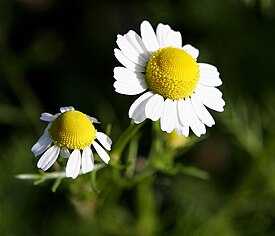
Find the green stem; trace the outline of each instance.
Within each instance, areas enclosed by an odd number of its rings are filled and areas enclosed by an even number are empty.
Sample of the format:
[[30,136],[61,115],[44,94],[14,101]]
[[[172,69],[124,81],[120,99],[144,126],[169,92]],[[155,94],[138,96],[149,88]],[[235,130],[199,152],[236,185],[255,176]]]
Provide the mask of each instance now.
[[44,180],[61,178],[65,178],[66,176],[65,172],[49,172],[51,173],[34,174],[20,174],[15,176],[16,178],[24,180],[39,180],[43,179]]
[[145,122],[142,123],[137,125],[138,124],[135,124],[131,121],[130,125],[128,127],[122,134],[114,146],[111,153],[110,154],[112,163],[118,163],[123,152],[126,146],[129,142],[136,134],[141,127],[142,127]]
[[153,122],[152,127],[152,140],[151,145],[148,156],[148,160],[150,160],[151,164],[153,164],[154,166],[154,162],[157,160],[155,159],[162,155],[164,150],[163,143],[163,134],[159,127],[160,126],[159,121],[157,122]]
[[[37,184],[41,183],[47,180],[53,179],[66,178],[66,173],[65,171],[57,172],[43,172],[41,170],[39,174],[19,174],[15,176],[15,178],[25,180],[35,180],[35,182],[33,183]],[[93,172],[94,171],[96,171],[106,166],[105,164],[95,164]],[[79,175],[81,175],[84,173],[80,172]]]
[[135,135],[132,140],[131,140],[129,144],[129,148],[127,160],[126,167],[125,175],[127,178],[131,178],[134,175],[135,171],[137,158],[139,142],[138,143],[140,135]]
[[137,190],[136,195],[137,216],[138,220],[137,223],[138,223],[137,227],[138,233],[139,235],[150,236],[155,235],[156,224],[157,226],[158,224],[157,214],[156,203],[156,197],[154,191],[153,185],[154,181],[154,177],[152,177],[144,180],[138,184],[136,190]]

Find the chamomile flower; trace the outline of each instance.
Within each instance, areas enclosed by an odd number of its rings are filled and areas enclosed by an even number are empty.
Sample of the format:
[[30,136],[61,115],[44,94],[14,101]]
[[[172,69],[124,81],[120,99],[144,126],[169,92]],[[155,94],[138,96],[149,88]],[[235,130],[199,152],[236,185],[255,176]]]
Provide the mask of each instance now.
[[160,124],[161,130],[170,133],[174,130],[181,136],[189,136],[189,127],[198,137],[206,133],[206,126],[210,127],[216,123],[206,107],[222,113],[225,103],[222,98],[222,94],[216,87],[222,84],[217,68],[211,64],[197,62],[199,51],[189,44],[182,46],[182,38],[180,33],[171,29],[169,25],[157,24],[156,34],[148,21],[142,21],[140,29],[141,33],[141,37],[135,32],[131,30],[124,35],[117,35],[117,42],[118,47],[114,51],[115,57],[124,66],[114,67],[114,76],[115,80],[114,85],[116,92],[127,95],[132,95],[143,94],[134,101],[129,110],[129,117],[133,119],[136,124],[143,122],[147,118],[156,121],[160,119]]
[[38,162],[37,167],[45,171],[51,167],[57,159],[60,156],[68,159],[66,167],[66,177],[77,178],[81,168],[84,174],[93,170],[94,166],[94,158],[91,146],[93,147],[101,159],[108,165],[110,158],[108,154],[104,149],[110,150],[112,142],[110,138],[105,134],[96,130],[93,123],[99,123],[96,118],[91,117],[81,112],[76,110],[72,107],[60,107],[61,112],[54,115],[47,113],[42,113],[40,119],[49,123],[43,134],[31,149],[36,157],[43,153]]

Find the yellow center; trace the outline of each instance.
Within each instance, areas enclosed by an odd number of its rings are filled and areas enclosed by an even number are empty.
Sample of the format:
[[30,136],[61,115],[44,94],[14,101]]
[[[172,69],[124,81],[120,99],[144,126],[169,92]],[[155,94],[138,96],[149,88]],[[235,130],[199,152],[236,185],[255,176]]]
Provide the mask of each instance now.
[[172,47],[167,47],[165,48],[161,48],[153,53],[148,62],[146,68],[145,75],[148,86],[150,90],[161,95],[165,98],[169,98],[175,100],[188,97],[193,93],[195,89],[199,79],[199,67],[195,59],[192,58],[188,53],[181,49]]
[[61,147],[65,147],[71,149],[78,149],[82,150],[86,147],[90,146],[96,137],[96,130],[91,121],[86,115],[81,112],[74,110],[69,111],[65,112],[60,115],[53,121],[51,126],[49,130],[49,134],[50,134],[55,144]]

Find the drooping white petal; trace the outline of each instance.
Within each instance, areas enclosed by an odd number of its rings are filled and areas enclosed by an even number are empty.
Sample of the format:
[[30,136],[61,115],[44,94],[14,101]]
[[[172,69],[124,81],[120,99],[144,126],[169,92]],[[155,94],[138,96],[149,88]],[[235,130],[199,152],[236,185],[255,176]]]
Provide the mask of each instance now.
[[42,113],[40,117],[40,120],[48,122],[52,122],[55,118],[56,120],[56,116],[49,113]]
[[107,164],[108,164],[108,163],[110,159],[110,158],[107,152],[95,141],[94,140],[92,144],[100,158]]
[[62,107],[61,106],[60,111],[63,113],[67,111],[74,110],[74,107],[72,106],[68,106],[66,107]]
[[130,60],[123,54],[121,50],[117,49],[114,49],[114,54],[118,61],[123,65],[130,70],[138,72],[143,72],[145,71],[145,67],[138,65]]
[[130,30],[125,36],[125,37],[136,51],[140,53],[141,57],[143,57],[145,61],[148,61],[150,57],[151,54],[149,53],[144,45],[144,44],[141,38],[137,33],[132,30]]
[[180,126],[176,126],[175,129],[176,133],[180,136],[183,136],[188,137],[189,135],[189,126],[185,126],[179,125]]
[[71,153],[70,152],[68,149],[68,148],[63,147],[62,149],[61,147],[60,156],[64,158],[69,158]]
[[166,44],[167,46],[171,46],[175,47],[180,48],[182,47],[182,37],[180,32],[172,30],[170,30],[167,37],[165,45]]
[[81,157],[82,162],[81,167],[82,165],[82,171],[84,174],[93,170],[94,166],[94,159],[92,151],[90,147],[86,147],[85,149],[84,147],[82,154],[82,159]]
[[146,105],[145,108],[145,116],[153,121],[157,121],[160,117],[163,111],[164,105],[164,98],[160,95],[158,94],[154,94],[149,100]]
[[143,56],[131,45],[125,36],[119,35],[118,34],[116,42],[119,47],[123,53],[128,59],[132,61],[138,65],[145,67],[147,63],[147,62]]
[[199,55],[199,50],[189,44],[185,45],[181,48],[185,51],[195,59],[197,59],[197,58]]
[[167,39],[168,35],[171,30],[171,29],[169,25],[165,25],[161,23],[159,24],[158,25],[156,29],[156,34],[158,41],[160,49],[161,48],[169,46],[169,45],[165,44],[167,43]]
[[211,115],[198,98],[196,93],[193,93],[191,97],[191,101],[195,112],[199,119],[205,124],[209,127],[210,127],[216,123]]
[[[189,126],[183,126],[180,121],[180,116],[179,118],[178,110],[175,111],[177,112],[177,113],[175,117],[175,129],[176,133],[180,136],[183,136],[188,137],[189,133]],[[177,107],[175,108],[177,109]]]
[[216,87],[221,85],[222,83],[222,82],[219,76],[219,73],[215,67],[214,69],[211,65],[207,66],[209,64],[204,64],[204,66],[201,65],[203,64],[197,63],[199,64],[200,72],[200,76],[199,83],[204,85],[207,86],[212,86]]
[[46,130],[43,134],[33,146],[31,150],[34,154],[35,157],[39,156],[41,154],[46,151],[46,150],[52,142],[52,138],[49,135],[47,131]]
[[131,106],[128,113],[129,117],[129,118],[133,118],[135,123],[138,124],[142,122],[146,119],[145,111],[145,107],[148,101],[154,94],[151,92],[146,92],[137,99],[135,101]]
[[191,124],[191,116],[186,103],[185,99],[179,99],[177,102],[177,109],[180,123],[184,126],[190,126]]
[[141,29],[140,27],[142,40],[147,50],[152,53],[153,52],[160,48],[159,47],[158,41],[155,33],[151,25],[148,21],[143,21],[141,24]]
[[105,134],[101,132],[97,132],[96,135],[96,137],[103,147],[109,151],[111,150],[112,140]]
[[81,153],[79,149],[74,149],[69,158],[67,162],[66,169],[66,176],[75,179],[78,175],[80,171],[81,161]]
[[207,133],[206,132],[206,130],[205,126],[199,119],[195,113],[194,109],[191,102],[190,98],[187,98],[186,101],[186,103],[188,107],[189,112],[191,116],[191,122],[190,126],[195,135],[197,135],[199,137],[203,134]]
[[41,170],[45,171],[51,167],[57,159],[60,151],[60,148],[57,146],[55,145],[50,148],[42,155],[37,164],[37,167],[43,169]]
[[163,113],[162,114],[160,118],[160,123],[161,129],[162,131],[166,131],[167,133],[171,133],[175,127],[175,118],[177,115],[176,105],[176,101],[174,101],[170,99],[167,98],[164,103]]
[[224,110],[223,108],[225,104],[224,100],[222,98],[222,94],[217,88],[205,86],[198,84],[197,85],[197,89],[196,87],[195,92],[198,96],[198,97],[203,104],[213,110],[221,112]]
[[95,118],[88,115],[87,114],[88,119],[94,123],[99,124],[101,123]]

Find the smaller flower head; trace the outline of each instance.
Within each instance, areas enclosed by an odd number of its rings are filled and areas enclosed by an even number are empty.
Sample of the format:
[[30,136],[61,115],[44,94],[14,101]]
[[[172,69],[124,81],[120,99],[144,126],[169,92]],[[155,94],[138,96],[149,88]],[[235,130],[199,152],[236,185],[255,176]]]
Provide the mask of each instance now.
[[43,153],[36,166],[44,171],[45,171],[51,167],[57,159],[59,155],[64,158],[68,158],[66,169],[66,176],[75,179],[78,175],[81,168],[84,174],[93,170],[94,166],[94,159],[91,147],[92,146],[103,161],[108,164],[110,157],[104,149],[111,150],[112,140],[105,134],[96,130],[93,123],[99,123],[95,118],[88,116],[81,112],[76,110],[72,107],[60,107],[61,112],[54,115],[47,113],[42,113],[40,119],[49,123],[44,132],[44,133],[34,145],[31,149],[35,156],[39,156]]

